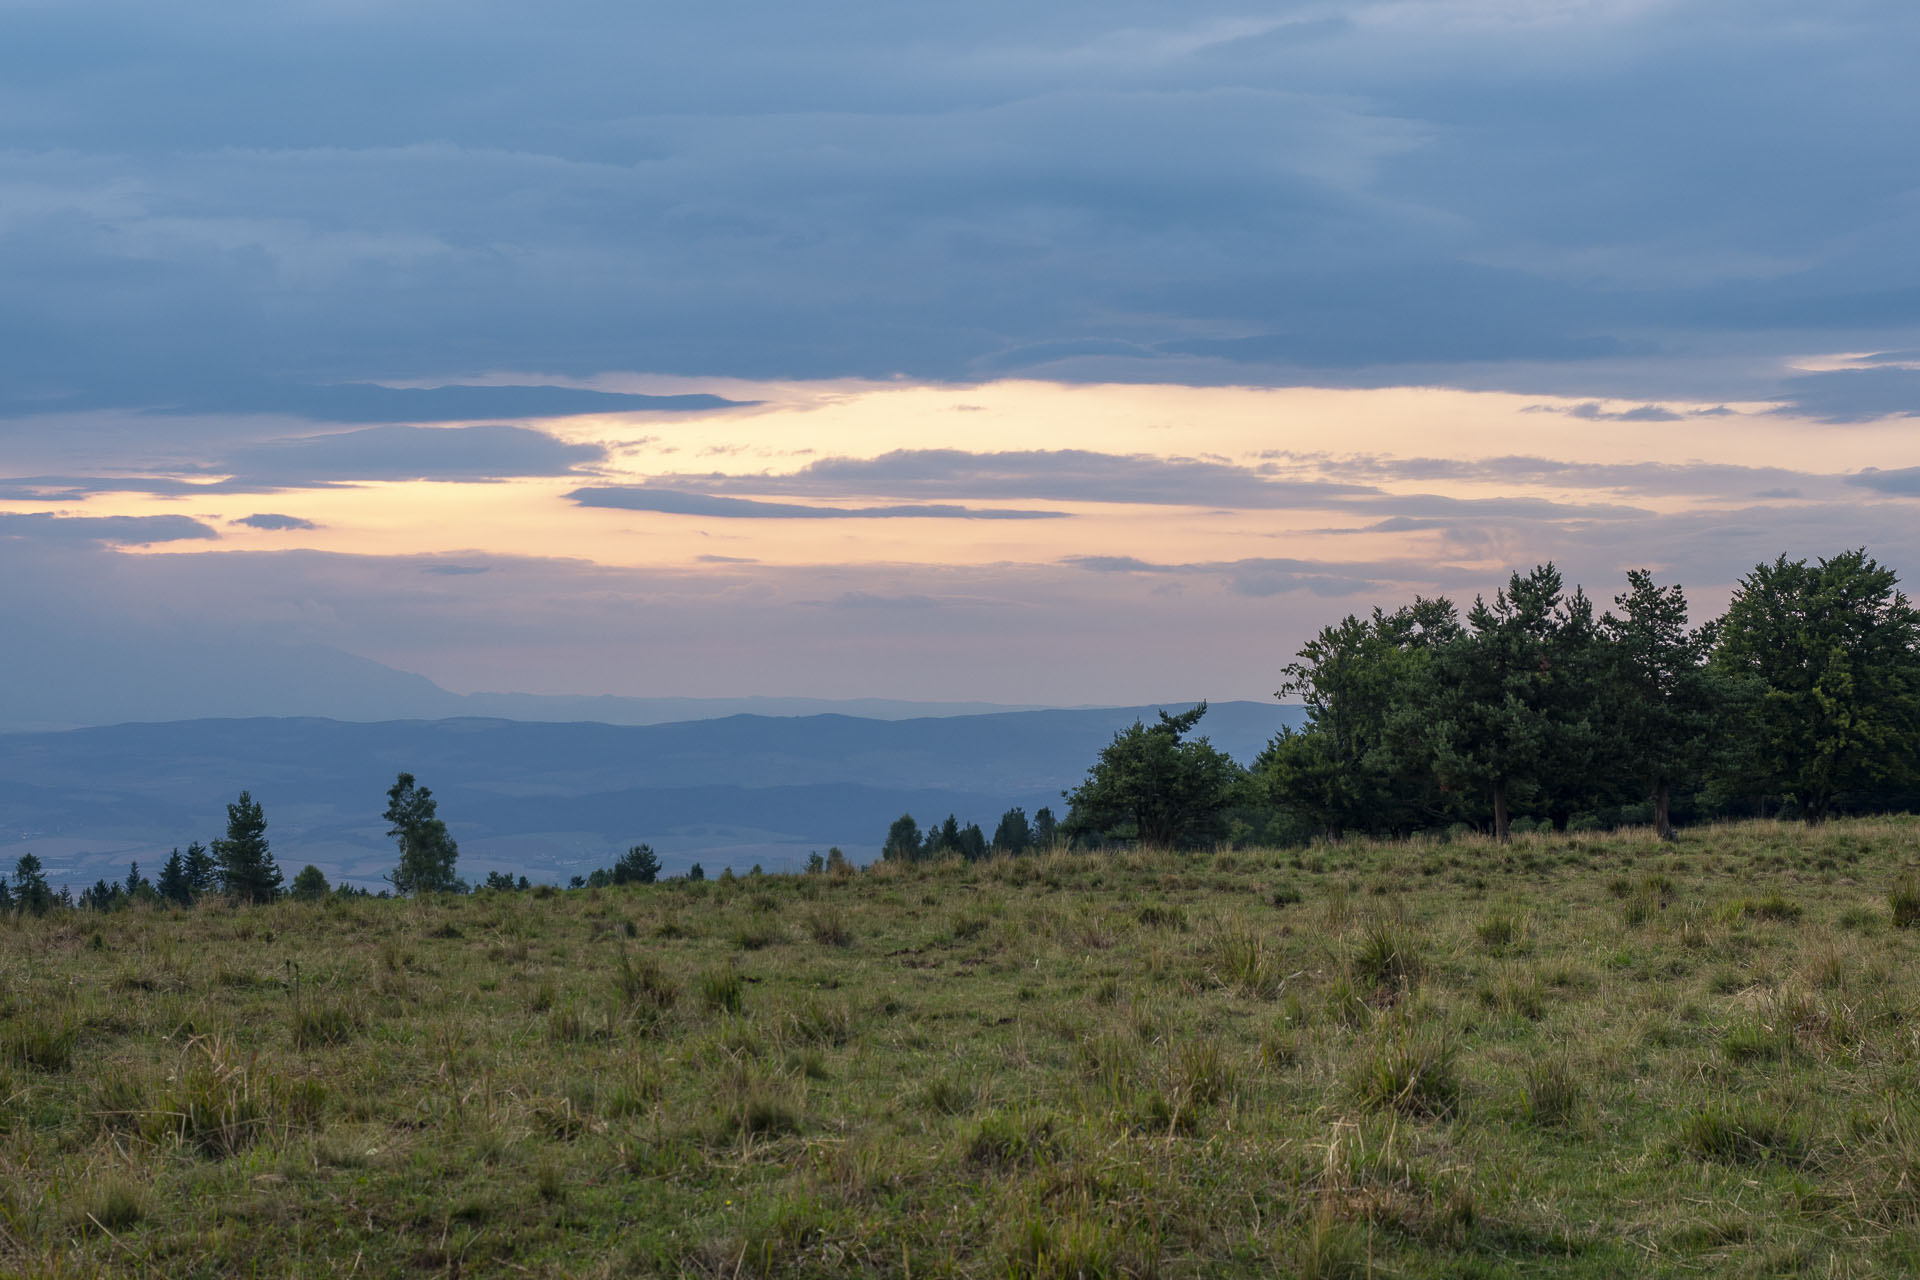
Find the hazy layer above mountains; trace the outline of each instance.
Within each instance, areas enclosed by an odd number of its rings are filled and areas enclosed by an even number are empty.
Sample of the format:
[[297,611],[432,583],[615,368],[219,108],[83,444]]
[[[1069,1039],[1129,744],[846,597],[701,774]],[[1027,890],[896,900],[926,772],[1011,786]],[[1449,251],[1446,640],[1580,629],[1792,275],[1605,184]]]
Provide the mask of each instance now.
[[425,678],[326,646],[261,643],[208,633],[180,634],[143,626],[135,636],[112,624],[76,626],[17,616],[0,633],[0,732],[223,717],[322,717],[350,721],[495,717],[511,720],[646,725],[745,714],[788,716],[835,713],[882,720],[1033,709],[1026,705],[881,699],[623,697],[492,693],[456,694]]
[[[1009,806],[1065,808],[1060,792],[1076,784],[1115,730],[1156,712],[1154,707],[1005,712],[889,720],[836,714],[795,717],[744,715],[661,724],[551,723],[472,718],[357,723],[317,718],[206,719],[0,735],[0,857],[37,852],[57,884],[123,876],[131,858],[151,872],[168,849],[221,834],[225,803],[247,788],[264,804],[276,855],[289,872],[311,861],[333,876],[374,884],[394,861],[381,813],[386,789],[403,769],[431,788],[462,849],[461,872],[472,879],[496,869],[556,880],[606,864],[631,842],[650,841],[673,873],[697,859],[709,868],[794,867],[812,850],[838,844],[858,859],[874,855],[891,819],[910,811],[925,824],[953,814],[989,829]],[[1299,708],[1248,702],[1215,703],[1200,728],[1218,746],[1246,762],[1285,724],[1300,723]]]

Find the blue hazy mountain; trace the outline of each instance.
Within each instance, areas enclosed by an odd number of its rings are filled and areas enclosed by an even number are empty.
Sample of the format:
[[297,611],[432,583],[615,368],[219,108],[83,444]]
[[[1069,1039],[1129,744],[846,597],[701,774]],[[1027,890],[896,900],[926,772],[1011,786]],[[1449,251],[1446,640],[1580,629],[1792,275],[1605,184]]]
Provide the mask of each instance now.
[[[1003,712],[887,720],[838,714],[785,717],[744,715],[661,724],[549,723],[475,717],[364,723],[316,718],[206,719],[0,735],[0,859],[37,852],[58,884],[124,875],[130,859],[152,872],[169,849],[221,833],[225,804],[244,787],[264,804],[276,855],[289,872],[311,861],[333,876],[374,884],[394,859],[381,819],[386,789],[403,769],[431,788],[462,849],[461,871],[471,878],[496,869],[556,880],[604,865],[634,841],[653,843],[671,873],[698,859],[707,866],[787,868],[835,844],[859,860],[874,855],[890,821],[908,811],[927,824],[953,814],[989,829],[1009,806],[1064,808],[1060,792],[1078,782],[1113,733],[1156,707]],[[1299,723],[1299,708],[1230,701],[1212,706],[1200,729],[1220,748],[1248,762],[1283,725]]]

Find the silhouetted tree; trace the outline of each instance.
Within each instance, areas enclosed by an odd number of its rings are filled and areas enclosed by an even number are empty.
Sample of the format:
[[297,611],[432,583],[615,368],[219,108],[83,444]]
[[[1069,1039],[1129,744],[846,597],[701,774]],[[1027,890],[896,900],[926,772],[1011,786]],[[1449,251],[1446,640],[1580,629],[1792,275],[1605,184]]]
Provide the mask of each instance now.
[[322,900],[329,892],[330,886],[323,872],[316,865],[308,864],[294,877],[290,887],[288,896],[294,900],[310,902]]
[[1388,614],[1377,608],[1367,620],[1353,615],[1323,630],[1301,648],[1276,696],[1301,698],[1308,720],[1301,730],[1284,729],[1263,752],[1256,766],[1272,802],[1334,839],[1349,831],[1402,834],[1432,821],[1444,806],[1418,720],[1405,718],[1421,694],[1435,650],[1458,639],[1462,631],[1451,601],[1416,597],[1415,603]]
[[804,870],[806,875],[818,875],[823,873],[825,869],[825,861],[817,851],[810,851]]
[[706,877],[705,870],[699,862],[694,862],[688,869],[686,876],[687,881],[704,881]]
[[834,846],[829,849],[826,860],[826,870],[831,875],[840,876],[851,874],[853,869],[840,847]]
[[993,851],[1016,855],[1026,853],[1033,841],[1031,827],[1023,808],[1017,806],[1007,811],[999,821],[992,839]]
[[172,851],[156,881],[156,889],[159,896],[165,902],[184,907],[192,905],[195,896],[188,874],[185,860],[177,846]]
[[[1567,597],[1558,572],[1550,562],[1523,576],[1516,572],[1491,604],[1479,598],[1468,615],[1469,633],[1437,649],[1417,711],[1439,778],[1448,785],[1482,789],[1491,801],[1493,834],[1507,842],[1515,797],[1535,798],[1564,784],[1581,782],[1599,748],[1593,724],[1598,693],[1590,661],[1595,633],[1590,603],[1578,588]],[[1564,825],[1565,792],[1559,792],[1554,813],[1556,826]]]
[[271,902],[279,896],[283,881],[282,873],[275,862],[265,833],[267,825],[261,805],[253,800],[249,791],[243,791],[235,803],[227,805],[228,823],[225,838],[213,842],[211,853],[218,866],[222,891],[244,904]]
[[1824,820],[1839,793],[1913,781],[1920,766],[1920,617],[1897,586],[1897,575],[1874,562],[1862,549],[1810,564],[1781,557],[1743,577],[1721,625],[1714,666],[1728,674],[1757,680],[1762,686],[1749,731],[1754,749],[1749,765],[1753,782],[1796,799],[1801,817],[1810,824]]
[[919,826],[910,814],[904,814],[891,824],[881,854],[883,859],[897,861],[913,861],[925,855],[925,849]]
[[429,788],[417,785],[412,774],[401,772],[388,792],[388,805],[383,817],[391,824],[387,834],[398,842],[399,860],[390,878],[396,892],[415,895],[464,891],[465,886],[454,873],[459,851],[444,822],[437,817],[435,801]]
[[188,886],[194,899],[215,891],[220,886],[220,872],[218,863],[206,846],[196,841],[189,844],[184,860]]
[[12,895],[17,910],[37,916],[45,915],[55,904],[56,900],[45,876],[42,864],[36,855],[27,852],[17,860],[14,872]]
[[1716,638],[1713,624],[1689,629],[1687,601],[1680,586],[1656,587],[1646,569],[1628,571],[1629,591],[1614,598],[1621,614],[1606,613],[1600,624],[1610,660],[1605,721],[1608,752],[1639,791],[1651,800],[1656,834],[1663,839],[1675,839],[1671,818],[1671,794],[1676,785],[1700,776],[1714,754],[1724,710],[1732,704],[1731,681],[1707,665]]
[[1205,702],[1174,717],[1160,711],[1160,722],[1150,727],[1139,721],[1117,734],[1089,771],[1087,779],[1067,796],[1071,804],[1068,831],[1106,838],[1131,838],[1146,846],[1189,847],[1216,840],[1224,831],[1226,811],[1240,789],[1245,774],[1231,758],[1213,748],[1206,738],[1182,741],[1206,713]]
[[1032,825],[1032,843],[1037,849],[1048,850],[1054,848],[1059,842],[1060,837],[1057,820],[1050,807],[1041,807],[1034,815]]
[[617,884],[652,884],[656,882],[661,868],[660,860],[648,844],[639,844],[631,847],[612,867],[612,881]]

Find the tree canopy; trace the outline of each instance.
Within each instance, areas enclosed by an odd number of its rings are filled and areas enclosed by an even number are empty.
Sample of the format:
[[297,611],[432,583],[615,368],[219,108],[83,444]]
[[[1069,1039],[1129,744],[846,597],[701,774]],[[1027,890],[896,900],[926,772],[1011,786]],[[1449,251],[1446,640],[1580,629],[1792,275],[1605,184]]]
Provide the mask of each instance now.
[[217,866],[221,889],[236,900],[245,903],[271,902],[279,896],[283,881],[282,873],[274,859],[265,833],[267,825],[262,806],[243,790],[237,800],[226,806],[228,818],[225,838],[212,842],[211,857]]
[[464,891],[465,886],[454,873],[459,851],[445,824],[437,815],[437,806],[430,789],[417,784],[413,774],[402,772],[387,793],[388,805],[383,817],[391,824],[387,834],[398,843],[399,860],[390,878],[396,892],[413,895]]
[[1148,847],[1191,847],[1214,842],[1226,832],[1226,814],[1243,784],[1244,770],[1204,738],[1184,740],[1207,712],[1206,702],[1174,716],[1161,710],[1157,724],[1138,722],[1117,733],[1090,769],[1086,781],[1069,793],[1070,810],[1066,825],[1070,832],[1104,840],[1131,840]]

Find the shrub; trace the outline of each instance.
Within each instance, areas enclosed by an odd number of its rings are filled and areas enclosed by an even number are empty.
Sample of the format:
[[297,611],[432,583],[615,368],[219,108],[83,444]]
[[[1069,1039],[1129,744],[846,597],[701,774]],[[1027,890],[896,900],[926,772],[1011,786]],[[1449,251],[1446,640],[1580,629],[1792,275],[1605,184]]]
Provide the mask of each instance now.
[[355,1011],[342,1004],[305,1001],[294,1008],[292,1019],[293,1040],[296,1047],[302,1049],[344,1043],[358,1029],[359,1019]]
[[1476,933],[1484,949],[1491,955],[1502,956],[1520,943],[1524,930],[1523,918],[1515,912],[1504,910],[1495,910],[1483,917],[1476,927]]
[[1454,1044],[1438,1033],[1418,1032],[1404,1026],[1392,1028],[1362,1049],[1349,1071],[1349,1087],[1361,1103],[1410,1115],[1440,1116],[1452,1112],[1460,1099]]
[[782,1025],[796,1042],[812,1044],[844,1045],[852,1038],[853,1015],[850,1007],[843,1003],[830,1003],[810,997],[788,1013]]
[[1184,1041],[1175,1052],[1174,1077],[1179,1094],[1197,1105],[1212,1105],[1232,1092],[1235,1081],[1235,1072],[1216,1039],[1205,1038]]
[[1049,1161],[1060,1154],[1052,1117],[1032,1117],[995,1112],[982,1117],[966,1144],[965,1159],[971,1164],[1005,1170]]
[[1688,1116],[1681,1126],[1680,1143],[1683,1149],[1700,1158],[1735,1164],[1755,1164],[1775,1160],[1794,1165],[1806,1164],[1810,1153],[1803,1129],[1793,1121],[1773,1113],[1752,1107],[1736,1110],[1706,1109]]
[[735,945],[746,951],[756,951],[786,941],[786,933],[777,920],[766,917],[756,917],[736,930],[733,936]]
[[706,971],[700,978],[699,984],[702,1000],[707,1010],[738,1014],[742,1006],[742,982],[736,971],[728,965]]
[[1236,924],[1223,930],[1215,939],[1213,949],[1221,980],[1246,994],[1260,998],[1271,997],[1279,988],[1281,977],[1272,950],[1259,934],[1245,924]]
[[263,1133],[268,1121],[266,1100],[250,1069],[229,1057],[230,1046],[215,1036],[193,1041],[187,1059],[143,1121],[144,1136],[156,1141],[170,1138],[215,1159],[231,1156],[253,1144]]
[[1920,923],[1920,877],[1910,873],[1897,880],[1888,893],[1888,899],[1894,925],[1903,929]]
[[1148,928],[1165,929],[1183,931],[1189,927],[1185,908],[1177,904],[1147,904],[1139,908],[1136,914],[1138,922]]
[[676,1004],[680,990],[650,957],[635,957],[622,951],[614,978],[615,986],[627,1005],[656,1015],[665,1013]]
[[11,1016],[0,1029],[0,1047],[6,1060],[42,1072],[64,1072],[71,1066],[80,1028],[79,1019],[69,1010],[24,1009]]
[[1078,1217],[1064,1218],[1047,1214],[1029,1217],[1015,1233],[1007,1252],[1005,1273],[1009,1280],[1102,1280],[1128,1274],[1107,1231],[1099,1225]]
[[973,1109],[976,1099],[974,1089],[948,1077],[938,1076],[927,1081],[920,1093],[921,1104],[929,1111],[941,1116],[957,1116]]
[[1796,921],[1804,914],[1802,907],[1784,897],[1779,891],[1775,890],[1757,902],[1747,904],[1748,912],[1760,919],[1774,921]]
[[1370,927],[1352,961],[1352,968],[1357,982],[1375,988],[1409,986],[1419,978],[1424,966],[1411,938],[1401,929],[1389,923],[1381,922]]
[[853,937],[841,911],[833,906],[810,913],[808,920],[808,929],[814,941],[820,945],[844,948],[852,945]]
[[72,1211],[71,1225],[77,1232],[88,1233],[96,1231],[107,1233],[123,1232],[137,1224],[146,1215],[147,1195],[143,1186],[123,1176],[108,1175],[87,1187],[79,1203]]
[[1323,1209],[1303,1233],[1293,1251],[1291,1274],[1299,1280],[1363,1280],[1371,1271],[1367,1236],[1356,1224],[1335,1220],[1330,1212]]
[[1579,1081],[1571,1066],[1562,1059],[1554,1058],[1529,1062],[1524,1079],[1523,1112],[1528,1123],[1545,1128],[1558,1128],[1568,1125],[1577,1115],[1582,1101]]

